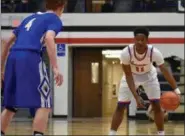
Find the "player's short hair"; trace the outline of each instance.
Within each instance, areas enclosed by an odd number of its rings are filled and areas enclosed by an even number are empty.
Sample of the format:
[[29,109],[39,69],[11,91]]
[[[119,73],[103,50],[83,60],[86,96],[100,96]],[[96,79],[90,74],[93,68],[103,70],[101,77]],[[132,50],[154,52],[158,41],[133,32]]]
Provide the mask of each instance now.
[[64,6],[66,4],[67,0],[46,0],[46,9],[49,10],[55,10],[59,8],[60,7]]
[[148,39],[149,33],[149,32],[148,28],[144,27],[137,27],[134,31],[134,36],[136,36],[138,34],[144,34]]

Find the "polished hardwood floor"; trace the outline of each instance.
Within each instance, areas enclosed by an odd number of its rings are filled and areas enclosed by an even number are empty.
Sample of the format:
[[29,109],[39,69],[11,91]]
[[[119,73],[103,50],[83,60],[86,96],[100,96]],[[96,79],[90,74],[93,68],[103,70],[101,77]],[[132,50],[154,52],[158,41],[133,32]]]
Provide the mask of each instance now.
[[[47,135],[108,135],[110,126],[111,118],[107,117],[109,118],[92,118],[86,119],[82,118],[74,119],[50,119],[48,127]],[[153,122],[146,120],[142,121],[140,120],[127,120],[122,123],[122,124],[117,134],[120,135],[154,135],[156,134],[156,130],[155,125]],[[31,128],[32,122],[31,124],[31,119],[14,119],[14,120],[9,128],[7,132],[7,135],[30,135],[32,132]],[[165,123],[165,127],[166,135],[184,135],[184,121],[170,121]]]

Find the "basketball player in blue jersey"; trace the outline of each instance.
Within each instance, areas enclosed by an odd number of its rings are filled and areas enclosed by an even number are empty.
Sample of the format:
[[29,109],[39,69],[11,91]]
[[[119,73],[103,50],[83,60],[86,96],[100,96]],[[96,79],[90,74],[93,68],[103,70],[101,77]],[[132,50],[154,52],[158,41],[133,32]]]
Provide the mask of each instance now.
[[[31,15],[24,19],[20,26],[14,30],[9,39],[6,43],[4,51],[2,54],[1,64],[2,68],[2,73],[4,73],[4,90],[4,99],[3,103],[4,109],[1,115],[1,135],[4,135],[12,119],[18,108],[37,108],[36,114],[33,121],[33,131],[34,135],[43,135],[47,127],[48,119],[49,115],[52,105],[50,85],[45,65],[42,59],[41,55],[42,43],[42,38],[45,43],[47,50],[50,62],[55,76],[56,84],[59,86],[63,83],[63,78],[59,70],[59,66],[57,65],[56,50],[55,41],[54,39],[59,32],[61,31],[62,27],[62,23],[60,17],[62,15],[66,1],[67,0],[46,0],[46,6],[47,12],[43,13],[39,12]],[[5,70],[3,69],[5,64],[6,58],[7,58]]]

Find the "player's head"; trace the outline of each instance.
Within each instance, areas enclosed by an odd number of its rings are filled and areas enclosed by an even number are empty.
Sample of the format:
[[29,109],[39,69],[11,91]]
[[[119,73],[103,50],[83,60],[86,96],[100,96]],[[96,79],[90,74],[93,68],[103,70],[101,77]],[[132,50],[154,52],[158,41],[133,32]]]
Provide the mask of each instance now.
[[148,42],[149,30],[147,28],[143,27],[139,27],[135,29],[134,32],[135,45],[139,48],[144,49],[146,48]]
[[67,0],[46,0],[46,9],[47,11],[50,10],[54,11],[58,16],[61,16],[64,10],[65,5]]

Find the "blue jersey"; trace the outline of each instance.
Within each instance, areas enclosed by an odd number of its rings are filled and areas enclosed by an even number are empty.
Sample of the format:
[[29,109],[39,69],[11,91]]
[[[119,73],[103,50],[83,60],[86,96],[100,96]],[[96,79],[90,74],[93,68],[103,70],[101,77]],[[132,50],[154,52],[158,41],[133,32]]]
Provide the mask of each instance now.
[[24,108],[52,108],[52,100],[50,82],[46,68],[46,67],[41,56],[42,52],[43,43],[42,41],[47,31],[51,30],[58,34],[62,28],[62,24],[61,20],[58,16],[53,13],[36,13],[24,19],[18,28],[16,28],[13,32],[16,36],[16,41],[12,47],[10,52],[6,63],[4,83],[4,93],[3,106],[7,107]]
[[53,13],[49,13],[45,12],[45,13],[38,12],[29,16],[23,20],[19,27],[16,28],[13,32],[16,36],[17,37],[15,42],[13,46],[12,45],[12,50],[30,50],[41,51],[43,45],[42,41],[44,37],[46,32],[49,30],[53,30],[56,34],[56,35],[61,31],[62,27],[62,22],[60,18],[55,14]]

